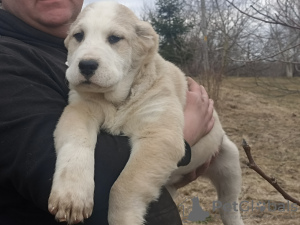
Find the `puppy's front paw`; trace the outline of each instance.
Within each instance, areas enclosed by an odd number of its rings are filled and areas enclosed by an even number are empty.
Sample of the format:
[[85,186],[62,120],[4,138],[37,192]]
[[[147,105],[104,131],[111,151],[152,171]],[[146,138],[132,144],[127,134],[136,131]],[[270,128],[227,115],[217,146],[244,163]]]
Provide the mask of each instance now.
[[48,202],[48,209],[55,217],[59,222],[65,221],[69,224],[73,224],[81,222],[85,219],[91,216],[93,208],[94,182],[92,176],[90,180],[89,178],[77,175],[71,172],[68,177],[65,172],[64,176],[60,175],[55,176],[53,183],[52,188]]

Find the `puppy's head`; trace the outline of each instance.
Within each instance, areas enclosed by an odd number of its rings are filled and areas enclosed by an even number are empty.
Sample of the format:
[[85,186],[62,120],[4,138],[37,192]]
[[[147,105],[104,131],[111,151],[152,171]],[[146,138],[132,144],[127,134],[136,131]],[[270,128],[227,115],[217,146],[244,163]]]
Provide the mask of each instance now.
[[118,88],[124,81],[129,87],[134,78],[134,75],[141,67],[149,62],[157,52],[158,44],[158,38],[156,33],[148,23],[140,20],[126,7],[115,2],[97,2],[86,7],[81,13],[71,27],[68,35],[65,41],[65,44],[68,50],[68,63],[69,67],[66,73],[66,75],[71,87],[88,92],[111,92]]

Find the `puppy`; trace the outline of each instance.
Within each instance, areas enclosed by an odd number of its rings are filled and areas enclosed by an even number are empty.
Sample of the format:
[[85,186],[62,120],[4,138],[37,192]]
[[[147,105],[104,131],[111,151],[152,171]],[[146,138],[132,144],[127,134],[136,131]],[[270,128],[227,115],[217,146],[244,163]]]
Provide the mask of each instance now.
[[[183,135],[184,117],[183,110],[185,105],[187,86],[185,75],[174,65],[164,60],[158,53],[158,36],[148,22],[141,21],[126,7],[114,2],[100,2],[89,5],[85,8],[71,27],[69,34],[65,41],[69,53],[67,61],[69,66],[66,75],[70,85],[69,104],[65,109],[57,125],[54,135],[57,155],[56,170],[54,175],[51,193],[49,199],[49,210],[61,221],[65,220],[69,223],[75,223],[83,220],[91,215],[93,206],[94,180],[94,149],[98,133],[102,128],[114,135],[122,133],[130,138],[132,149],[129,161],[110,191],[108,220],[110,225],[142,225],[148,204],[159,197],[161,186],[166,185],[172,193],[172,185],[182,177],[204,163],[213,156],[221,149],[217,157],[206,173],[216,187],[219,201],[230,204],[238,202],[238,197],[241,187],[241,174],[238,149],[228,138],[222,128],[216,112],[214,112],[215,123],[211,132],[200,140],[192,149],[192,160],[187,166],[177,168],[177,164],[185,154],[185,148]],[[221,210],[220,214],[225,225],[243,225],[238,209],[227,212]]]

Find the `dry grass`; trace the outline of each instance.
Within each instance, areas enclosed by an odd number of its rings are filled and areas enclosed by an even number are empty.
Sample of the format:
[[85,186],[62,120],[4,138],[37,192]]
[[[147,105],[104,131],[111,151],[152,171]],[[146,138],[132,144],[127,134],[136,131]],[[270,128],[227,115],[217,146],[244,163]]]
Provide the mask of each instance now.
[[[275,79],[266,78],[257,80],[253,78],[228,78],[223,81],[218,109],[220,118],[224,128],[230,138],[239,146],[243,180],[242,192],[240,198],[242,200],[252,201],[256,204],[264,201],[279,202],[286,203],[287,201],[268,183],[257,174],[246,166],[247,158],[241,146],[242,139],[245,138],[251,146],[253,156],[257,164],[263,169],[265,173],[276,178],[281,186],[285,190],[292,196],[299,200],[300,198],[300,124],[300,94],[296,93],[300,88],[300,79]],[[177,201],[178,205],[190,197],[195,196],[199,196],[201,207],[210,212],[211,217],[204,223],[213,225],[218,224],[222,224],[218,214],[212,212],[212,203],[216,198],[216,192],[208,180],[200,179],[181,189]],[[281,224],[296,225],[300,225],[300,207],[298,206],[296,212],[288,212],[287,209],[283,212],[265,210],[263,213],[255,209],[251,211],[243,213],[245,224],[250,225],[254,224],[271,225],[277,225]],[[292,90],[296,90],[295,93],[287,92],[287,88]],[[187,202],[184,206],[191,207]],[[200,223],[192,223],[188,223],[194,225]]]

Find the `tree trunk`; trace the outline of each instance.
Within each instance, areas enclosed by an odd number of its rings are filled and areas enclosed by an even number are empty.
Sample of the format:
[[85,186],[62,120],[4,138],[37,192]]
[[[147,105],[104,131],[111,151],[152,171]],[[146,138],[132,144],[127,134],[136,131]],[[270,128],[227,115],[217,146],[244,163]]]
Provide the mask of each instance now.
[[203,36],[203,42],[202,40],[203,46],[203,50],[202,48],[203,54],[203,63],[204,73],[206,74],[209,70],[209,63],[208,54],[207,37],[207,29],[206,12],[206,7],[205,0],[201,0],[201,28]]
[[286,63],[285,68],[286,66],[286,75],[288,78],[292,78],[293,77],[293,73],[294,69],[292,68],[294,68],[292,63]]

